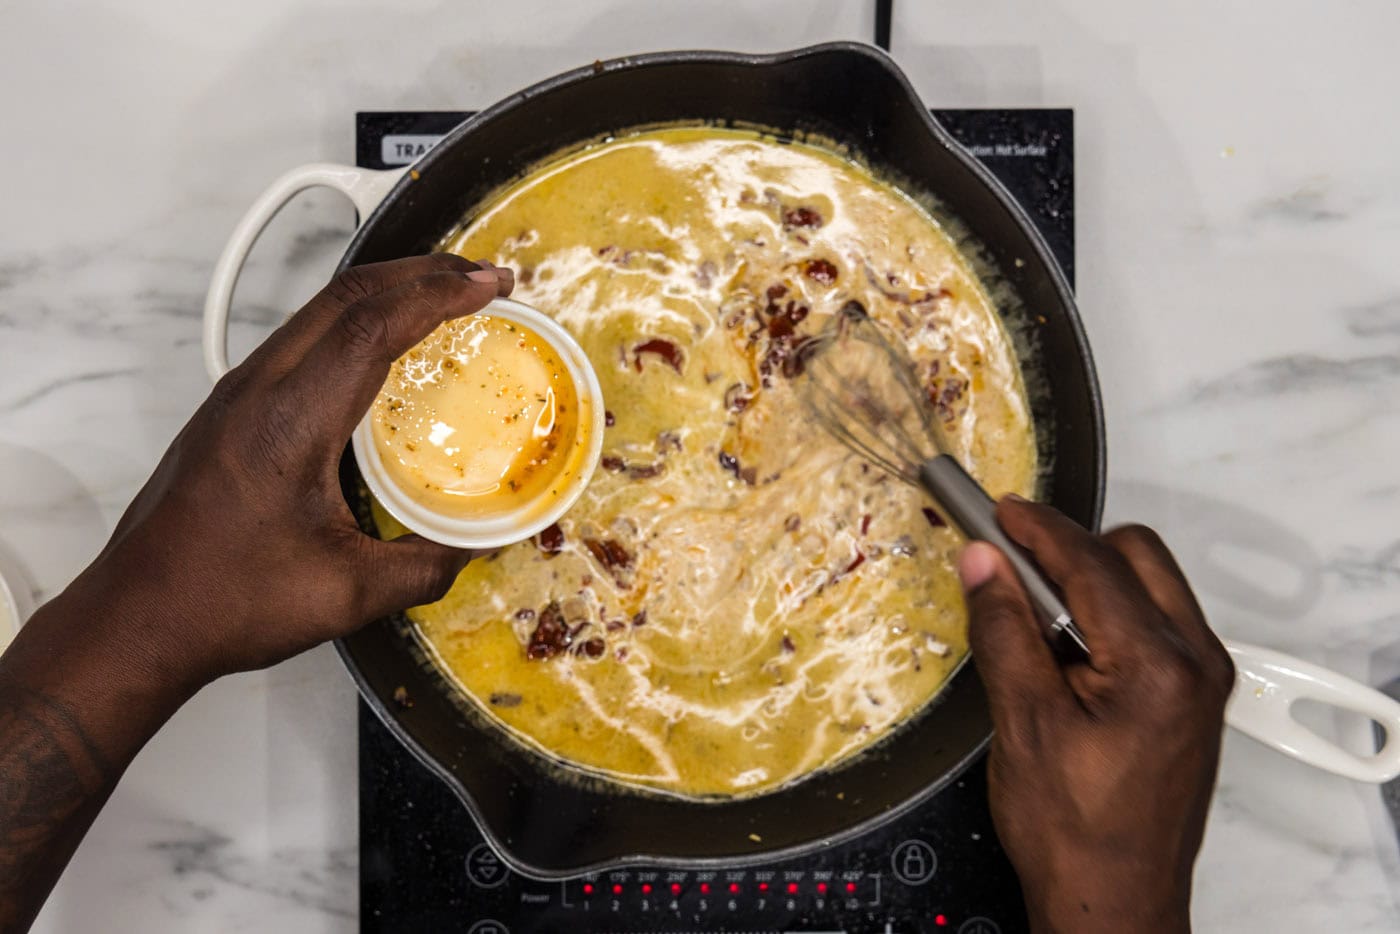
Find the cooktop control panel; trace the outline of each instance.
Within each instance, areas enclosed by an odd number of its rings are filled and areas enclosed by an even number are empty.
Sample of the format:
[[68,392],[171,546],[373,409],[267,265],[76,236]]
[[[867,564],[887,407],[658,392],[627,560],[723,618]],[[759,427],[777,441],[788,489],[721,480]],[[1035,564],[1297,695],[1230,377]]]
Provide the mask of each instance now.
[[[997,894],[984,885],[969,891],[968,869],[981,860],[973,855],[962,873],[939,861],[938,851],[925,838],[913,836],[895,841],[883,862],[865,846],[831,860],[806,860],[757,868],[690,871],[659,868],[613,871],[552,884],[534,884],[512,876],[484,843],[468,855],[464,871],[473,894],[473,914],[482,914],[468,930],[496,932],[515,930],[564,931],[727,931],[975,932],[1022,931],[1018,891],[1007,892],[1006,904],[990,905]],[[968,896],[976,892],[982,906],[973,910]],[[500,918],[487,914],[495,903]],[[967,853],[966,841],[955,850]]]
[[[360,737],[361,930],[368,932],[464,932],[468,934],[711,932],[750,934],[1017,934],[1028,929],[1018,882],[991,829],[982,761],[924,804],[884,827],[814,856],[754,867],[630,868],[551,883],[530,880],[511,872],[481,836],[459,801],[397,742],[361,702]],[[1068,110],[934,110],[934,116],[1005,184],[1041,230],[1070,281],[1074,280],[1073,114]],[[463,112],[357,114],[357,162],[366,168],[390,168],[411,163],[467,115]]]
[[993,833],[987,806],[983,763],[979,762],[934,798],[885,827],[819,855],[754,867],[714,867],[700,871],[661,867],[627,868],[552,882],[530,880],[511,871],[483,839],[456,798],[400,746],[363,704],[361,708],[361,927],[365,931],[487,934],[697,932],[837,934],[1018,934],[1028,930],[1017,880]]

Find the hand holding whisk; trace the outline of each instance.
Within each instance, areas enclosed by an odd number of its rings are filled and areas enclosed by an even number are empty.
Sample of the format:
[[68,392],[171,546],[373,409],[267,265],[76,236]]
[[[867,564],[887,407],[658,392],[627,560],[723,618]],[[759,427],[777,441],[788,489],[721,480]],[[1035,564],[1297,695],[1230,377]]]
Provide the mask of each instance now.
[[943,428],[918,380],[914,364],[899,342],[853,301],[840,311],[822,332],[800,350],[805,368],[796,386],[805,407],[824,428],[853,451],[905,481],[926,490],[967,538],[989,542],[1006,554],[1053,639],[1064,636],[1087,655],[1089,650],[1068,609],[1027,552],[1008,538],[995,519],[995,502],[952,456]]

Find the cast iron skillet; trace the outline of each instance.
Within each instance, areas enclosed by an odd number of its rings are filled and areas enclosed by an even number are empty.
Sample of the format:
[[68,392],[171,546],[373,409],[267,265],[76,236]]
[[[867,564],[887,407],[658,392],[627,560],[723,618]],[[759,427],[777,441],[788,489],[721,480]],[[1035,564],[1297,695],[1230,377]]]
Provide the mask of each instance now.
[[[1041,237],[1004,189],[934,122],[904,76],[885,55],[866,45],[835,43],[769,56],[711,52],[670,52],[600,63],[552,78],[514,95],[458,127],[404,177],[361,228],[341,263],[342,267],[426,252],[489,192],[558,150],[640,126],[684,120],[761,125],[794,134],[815,133],[849,146],[876,168],[939,200],[983,248],[984,278],[1009,291],[1038,324],[1022,365],[1046,383],[1035,401],[1042,446],[1055,454],[1042,494],[1086,527],[1098,528],[1104,485],[1103,418],[1092,360],[1069,288]],[[391,731],[456,793],[507,863],[529,877],[556,878],[618,864],[733,865],[802,853],[841,841],[908,810],[958,775],[985,747],[992,731],[983,689],[971,663],[961,668],[930,708],[875,747],[835,769],[757,798],[699,803],[579,777],[514,741],[468,706],[426,659],[404,618],[380,620],[337,645],[368,703]],[[354,460],[347,450],[341,469],[343,488],[363,523],[372,529]]]

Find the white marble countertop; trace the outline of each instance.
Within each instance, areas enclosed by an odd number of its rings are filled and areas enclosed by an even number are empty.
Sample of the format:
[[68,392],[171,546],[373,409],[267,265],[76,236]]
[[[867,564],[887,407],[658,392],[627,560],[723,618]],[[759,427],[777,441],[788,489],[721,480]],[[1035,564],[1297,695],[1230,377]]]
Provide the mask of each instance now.
[[[1400,121],[1393,119],[1400,7],[1386,0],[1333,4],[1241,0],[1155,5],[1096,0],[902,0],[896,13],[894,53],[931,105],[946,106],[1070,106],[1076,109],[1080,303],[1106,396],[1110,456],[1109,519],[1154,523],[1178,550],[1216,627],[1227,635],[1285,649],[1379,685],[1400,675],[1400,277]],[[253,0],[238,4],[93,0],[81,6],[18,0],[5,4],[0,63],[0,563],[20,568],[37,599],[53,594],[96,553],[126,503],[207,388],[199,353],[199,308],[212,263],[237,216],[274,175],[297,162],[352,159],[352,114],[358,109],[471,109],[566,67],[624,53],[676,47],[775,49],[870,35],[871,3],[752,1],[725,6],[616,0],[374,5]],[[43,911],[39,931],[353,931],[357,915],[354,691],[330,649],[322,648],[270,671],[227,679],[200,694],[138,758]],[[1376,789],[1319,774],[1232,734],[1197,878],[1195,916],[1202,931],[1394,931],[1400,914],[1400,859]],[[331,272],[353,223],[349,209],[327,194],[299,199],[260,246],[238,295],[234,353],[244,351]],[[1360,726],[1321,719],[1321,730],[1364,742]]]

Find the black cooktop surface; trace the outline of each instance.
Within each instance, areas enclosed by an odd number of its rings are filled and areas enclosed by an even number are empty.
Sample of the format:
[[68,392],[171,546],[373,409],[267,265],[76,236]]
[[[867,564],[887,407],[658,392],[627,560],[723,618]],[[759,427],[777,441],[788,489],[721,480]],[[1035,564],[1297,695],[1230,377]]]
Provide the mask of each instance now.
[[[456,797],[396,741],[363,703],[359,705],[361,929],[368,932],[465,932],[469,934],[525,934],[529,932],[695,932],[850,934],[1010,934],[1028,929],[1018,883],[993,831],[987,805],[984,763],[979,760],[962,777],[910,813],[855,840],[813,856],[742,869],[679,870],[656,868],[611,871],[561,882],[537,882],[512,873],[491,850]],[[1002,181],[1036,222],[1070,281],[1074,278],[1073,115],[1069,109],[932,111],[936,118]],[[357,162],[364,167],[387,168],[410,163],[468,114],[464,112],[358,113]]]

